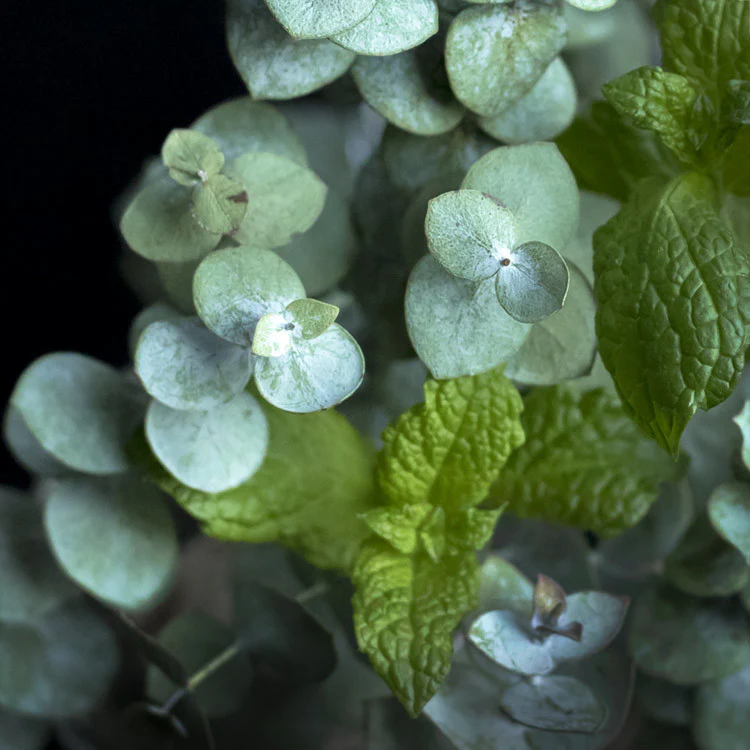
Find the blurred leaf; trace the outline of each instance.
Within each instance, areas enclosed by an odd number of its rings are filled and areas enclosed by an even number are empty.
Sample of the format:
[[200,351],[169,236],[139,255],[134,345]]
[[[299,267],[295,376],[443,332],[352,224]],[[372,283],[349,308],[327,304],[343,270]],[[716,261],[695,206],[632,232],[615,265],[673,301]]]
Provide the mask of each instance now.
[[637,677],[635,689],[637,701],[644,713],[655,720],[677,726],[690,726],[693,716],[693,692],[691,688],[674,684],[666,680],[639,673]]
[[49,725],[45,722],[29,718],[0,709],[0,746],[9,750],[42,750],[46,747],[49,740],[50,730]]
[[750,565],[750,485],[736,482],[722,485],[715,490],[709,499],[708,510],[709,516],[714,527],[719,534],[742,553]]
[[510,610],[523,618],[530,619],[532,615],[534,590],[533,583],[514,566],[498,555],[491,554],[482,565],[479,593],[479,608],[484,611],[497,610]]
[[401,750],[405,748],[421,748],[428,750],[436,749],[437,735],[434,725],[423,717],[416,719],[411,718],[398,701],[392,698],[376,699],[365,702],[365,735],[366,741],[365,750]]
[[750,667],[746,666],[739,671],[720,680],[702,685],[697,692],[694,732],[702,750],[745,750],[750,734]]

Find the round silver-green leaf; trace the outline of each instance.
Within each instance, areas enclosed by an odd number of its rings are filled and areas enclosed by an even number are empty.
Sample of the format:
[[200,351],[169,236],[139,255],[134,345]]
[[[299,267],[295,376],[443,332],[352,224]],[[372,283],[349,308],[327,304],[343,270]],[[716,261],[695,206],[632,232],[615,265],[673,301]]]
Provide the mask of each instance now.
[[265,0],[268,6],[281,24],[291,36],[299,38],[316,38],[329,37],[353,27],[362,21],[374,10],[377,0]]
[[606,10],[614,5],[618,0],[566,0],[574,7],[586,11],[594,12]]
[[326,39],[294,40],[276,20],[263,0],[231,0],[228,5],[226,25],[229,54],[236,68],[253,98],[264,100],[287,100],[303,96],[319,89],[345,74],[355,59],[355,54]]
[[576,113],[577,95],[574,79],[562,58],[558,56],[552,62],[530,91],[498,115],[479,118],[478,123],[481,128],[492,137],[509,144],[516,144],[552,140],[565,130],[572,122]]
[[438,196],[429,202],[425,222],[425,230],[429,249],[443,267],[457,277],[477,282],[487,279],[499,272],[503,273],[502,263],[510,254],[515,245],[516,223],[512,213],[493,196],[473,190],[455,190]]
[[478,190],[492,194],[511,210],[518,224],[518,244],[533,241],[541,242],[561,250],[565,248],[576,232],[579,216],[579,194],[575,179],[570,168],[554,143],[536,143],[494,149],[477,161],[469,171],[461,188]]
[[155,264],[163,290],[163,298],[171,305],[185,315],[195,315],[195,309],[192,290],[194,274],[201,260],[182,263],[159,263]]
[[596,305],[593,291],[583,275],[574,265],[568,264],[570,275],[570,288],[563,308],[546,319],[534,324],[528,337],[519,351],[506,365],[505,375],[515,381],[527,385],[554,385],[563,381],[578,378],[589,373],[592,368],[596,353],[595,317]]
[[19,411],[12,404],[7,407],[3,420],[3,439],[7,448],[14,458],[29,472],[38,475],[47,477],[61,475],[72,470],[43,448],[41,444],[29,429]]
[[459,100],[477,114],[488,116],[498,115],[530,91],[565,44],[566,27],[561,7],[551,4],[507,3],[467,9],[459,14],[451,25],[446,39],[445,62],[452,89]]
[[742,553],[746,561],[750,564],[750,485],[738,482],[723,484],[713,492],[709,500],[708,509],[709,516],[714,527],[719,534]]
[[455,128],[464,116],[464,108],[456,101],[442,102],[432,96],[420,71],[415,53],[411,50],[386,57],[359,57],[352,68],[352,75],[363,98],[370,106],[392,124],[410,133],[423,136],[443,134]]
[[306,297],[304,286],[292,268],[274,252],[249,246],[240,246],[216,251],[204,260],[195,273],[193,285],[195,306],[200,317],[209,329],[226,340],[245,347],[251,346],[256,325],[262,316],[270,312],[282,312],[291,301]]
[[83,588],[98,598],[114,606],[136,611],[147,606],[164,594],[177,566],[178,550],[176,534],[170,513],[159,491],[152,485],[127,475],[122,477],[104,478],[75,477],[57,480],[49,489],[44,519],[47,535],[52,549],[65,572]]
[[[147,327],[156,322],[170,321],[175,322],[184,319],[184,316],[177,310],[165,303],[158,302],[145,308],[138,313],[131,323],[128,333],[128,350],[132,359],[134,359],[140,337]],[[191,274],[191,305],[192,303],[192,272]]]
[[345,400],[358,388],[362,381],[365,367],[364,358],[358,344],[350,334],[334,322],[322,335],[310,340],[296,338],[291,348],[284,356],[259,358],[256,365],[255,381],[261,395],[270,403],[286,411],[301,413],[306,413],[333,407]]
[[268,443],[268,424],[260,406],[252,396],[243,391],[231,401],[206,412],[174,410],[156,401],[149,407],[145,423],[147,440],[156,457],[172,475],[189,487],[211,493],[216,493],[236,487],[251,477],[263,463]]
[[408,333],[415,350],[436,379],[443,379],[484,372],[509,359],[518,352],[532,327],[512,319],[497,303],[493,279],[477,284],[455,277],[443,268],[435,258],[430,255],[421,260],[412,271],[406,291],[405,310]]
[[103,475],[124,472],[129,466],[125,448],[143,414],[143,393],[110,366],[86,356],[74,353],[52,353],[39,358],[25,370],[18,382],[11,397],[11,405],[17,410],[32,434],[45,450],[68,467],[86,473]]
[[360,55],[377,56],[393,55],[419,45],[438,31],[438,8],[434,0],[377,0],[374,8],[358,25],[331,37],[332,41]]
[[193,215],[198,223],[206,230],[213,233],[228,234],[238,229],[247,210],[248,197],[242,185],[238,182],[223,175],[218,174],[211,176],[195,187],[193,194]]
[[510,610],[514,612],[520,617],[530,621],[532,615],[534,587],[530,580],[516,567],[498,555],[492,553],[482,565],[479,591],[480,609],[485,610]]
[[203,134],[186,129],[175,129],[170,132],[162,147],[162,160],[172,178],[181,184],[191,186],[198,180],[218,174],[223,166],[225,158],[218,146],[212,139]]
[[252,374],[253,358],[247,349],[224,340],[207,329],[197,317],[182,320],[154,322],[146,328],[139,340],[135,357],[135,369],[147,392],[160,402],[175,409],[208,410],[229,401],[246,386]]

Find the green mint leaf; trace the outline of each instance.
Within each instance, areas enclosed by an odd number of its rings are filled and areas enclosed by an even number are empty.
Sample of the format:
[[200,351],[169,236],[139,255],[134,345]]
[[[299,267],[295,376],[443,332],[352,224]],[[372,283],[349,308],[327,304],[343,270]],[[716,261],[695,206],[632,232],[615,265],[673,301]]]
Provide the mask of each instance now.
[[722,165],[722,184],[725,190],[741,197],[750,196],[750,125],[745,125],[738,132],[731,146],[726,150]]
[[191,489],[172,476],[157,462],[141,438],[131,446],[133,456],[151,479],[202,523],[204,533],[221,539],[256,543],[276,541],[297,552],[318,567],[348,570],[368,532],[368,526],[359,516],[372,508],[373,480],[371,452],[363,440],[345,418],[333,411],[304,415],[289,414],[264,403],[260,403],[268,421],[269,443],[264,462],[250,480],[232,490],[216,493],[208,493]]
[[353,600],[355,629],[360,649],[369,656],[375,669],[387,683],[412,716],[417,716],[435,693],[449,672],[453,649],[452,636],[463,615],[476,605],[478,582],[478,566],[474,554],[448,548],[437,563],[423,552],[410,556],[396,551],[383,541],[374,540],[365,544],[352,571],[352,577],[356,590]]
[[658,443],[676,457],[682,431],[698,408],[707,410],[724,401],[733,392],[742,371],[747,343],[745,324],[750,312],[745,298],[748,281],[748,260],[715,210],[715,190],[709,177],[696,173],[682,175],[666,185],[653,181],[643,185],[619,214],[595,233],[595,291],[598,303],[597,331],[602,359],[612,376],[627,412]]
[[658,67],[642,67],[612,81],[603,87],[604,96],[627,123],[656,133],[663,141],[682,161],[694,161],[695,149],[688,135],[688,129],[696,100],[700,94],[683,75],[666,72]]
[[496,509],[488,509],[470,508],[453,513],[448,517],[446,527],[447,538],[449,543],[461,549],[470,550],[479,550],[488,544],[493,534],[496,525],[505,507],[505,505]]
[[524,437],[520,419],[522,404],[521,397],[499,368],[481,374],[444,381],[429,381],[424,385],[425,403],[413,407],[387,428],[383,435],[384,445],[379,457],[377,475],[380,487],[393,504],[409,504],[429,502],[449,510],[459,510],[476,505],[485,498],[493,481],[513,450],[523,443]]
[[659,483],[674,477],[677,466],[667,455],[655,448],[626,416],[616,398],[599,389],[580,395],[572,385],[533,389],[525,399],[522,423],[527,435],[527,443],[513,453],[492,489],[492,497],[508,504],[508,510],[516,515],[591,530],[607,537],[635,524],[657,498]]
[[588,113],[577,118],[573,124],[555,141],[574,173],[580,189],[607,195],[621,201],[626,201],[637,183],[646,177],[659,177],[666,182],[679,172],[677,161],[671,153],[653,133],[637,129],[625,123],[609,102],[593,102]]
[[216,142],[206,135],[192,130],[184,129],[175,129],[169,134],[162,147],[162,162],[168,167],[170,176],[177,182],[183,185],[192,186],[196,181],[218,174],[224,164],[224,156]]
[[750,124],[750,81],[737,80],[733,80],[728,82],[726,95],[723,102],[723,108],[722,115],[727,122],[733,125],[745,125]]
[[240,226],[248,208],[248,194],[241,183],[223,175],[214,175],[207,178],[203,183],[196,186],[193,195],[193,216],[200,226],[207,231],[218,234],[228,234],[237,230]]
[[428,503],[408,505],[397,507],[382,507],[373,509],[362,517],[374,533],[391,544],[396,550],[405,554],[410,554],[415,551],[418,541],[417,531],[433,510],[433,506]]
[[735,0],[660,0],[655,6],[653,14],[660,32],[664,69],[684,76],[716,102],[730,80],[737,79],[750,80],[750,58],[746,52],[750,47],[750,6],[747,2]]

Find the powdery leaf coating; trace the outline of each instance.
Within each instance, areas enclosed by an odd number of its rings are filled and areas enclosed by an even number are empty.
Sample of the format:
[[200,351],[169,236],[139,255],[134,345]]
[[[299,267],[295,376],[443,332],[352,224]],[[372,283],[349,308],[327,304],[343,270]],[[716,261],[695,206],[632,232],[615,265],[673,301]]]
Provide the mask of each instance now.
[[711,522],[718,533],[741,552],[750,565],[750,485],[738,482],[721,485],[713,492],[708,502],[708,511]]
[[264,461],[252,478],[233,490],[213,494],[192,490],[170,475],[156,462],[143,441],[139,446],[140,458],[150,477],[201,523],[204,533],[221,539],[254,543],[278,542],[297,552],[317,567],[348,570],[362,542],[368,535],[368,528],[360,515],[371,509],[374,485],[371,449],[344,417],[333,411],[302,415],[293,415],[261,402],[261,407],[268,421],[269,443]]
[[303,96],[319,89],[345,74],[355,59],[353,53],[325,39],[295,40],[277,22],[263,0],[231,0],[228,5],[226,24],[229,53],[237,70],[254,99],[271,100],[287,100]]
[[521,681],[506,689],[500,697],[500,707],[513,720],[529,727],[558,732],[576,732],[592,734],[597,732],[607,717],[607,709],[588,685],[573,677],[552,675],[531,681]]
[[480,115],[489,116],[498,115],[531,90],[565,44],[566,27],[561,8],[551,5],[534,4],[524,0],[518,2],[467,9],[459,14],[450,26],[446,40],[445,63],[451,86],[457,98],[470,109]]
[[3,418],[2,429],[2,438],[6,447],[15,460],[29,472],[44,477],[51,477],[68,473],[72,470],[43,448],[41,444],[29,429],[19,411],[13,405],[8,405]]
[[[158,643],[178,660],[186,674],[194,674],[207,665],[221,653],[233,645],[236,639],[233,629],[203,612],[189,612],[176,616],[159,632]],[[224,716],[240,709],[247,695],[253,675],[249,654],[241,651],[219,668],[192,692],[199,706],[207,716],[212,718]],[[168,700],[178,687],[156,667],[152,665],[147,670],[145,691],[148,697],[162,704]]]
[[227,162],[230,163],[243,154],[257,151],[274,153],[292,160],[303,166],[307,166],[307,158],[304,146],[286,118],[271,105],[245,96],[228,100],[206,111],[192,124],[191,129],[208,136],[219,144]]
[[216,251],[204,260],[195,273],[193,287],[195,305],[199,316],[210,330],[226,340],[248,348],[252,343],[256,325],[262,316],[271,312],[282,313],[290,302],[305,297],[305,290],[298,276],[290,266],[271,251],[248,246],[239,246]]
[[332,41],[349,50],[360,55],[379,56],[388,56],[396,54],[419,45],[438,32],[438,8],[435,0],[377,0],[374,9],[360,23],[345,31],[331,37]]
[[11,397],[11,405],[17,410],[28,428],[44,449],[67,466],[80,472],[103,475],[124,472],[129,468],[125,447],[143,414],[143,393],[112,367],[84,355],[64,352],[48,354],[32,363],[20,377]]
[[405,301],[406,322],[409,336],[416,352],[437,379],[453,378],[485,372],[508,360],[519,351],[532,327],[512,319],[497,302],[493,278],[478,285],[456,277],[444,270],[437,260],[430,255],[421,260],[413,270],[408,283]]
[[33,622],[78,593],[60,569],[50,552],[44,533],[40,509],[33,499],[17,490],[0,486],[0,591],[0,623]]
[[577,93],[574,79],[563,59],[558,56],[552,62],[529,92],[498,115],[479,118],[478,124],[486,133],[500,141],[510,144],[518,144],[531,142],[552,140],[566,129],[574,119],[577,103]]
[[248,350],[220,338],[206,328],[198,318],[158,321],[150,324],[140,336],[135,355],[135,370],[148,393],[162,403],[174,409],[207,410],[228,402],[243,389],[250,379],[253,369],[253,358]]
[[531,241],[518,246],[506,255],[501,262],[495,281],[497,298],[504,310],[515,319],[524,323],[535,323],[543,320],[562,308],[568,293],[569,279],[569,271],[564,259],[555,249],[541,242]]
[[392,503],[405,505],[427,502],[452,511],[470,508],[485,499],[490,487],[514,449],[523,444],[524,438],[520,417],[523,406],[520,395],[499,368],[482,374],[441,381],[430,380],[424,385],[425,403],[413,406],[383,432],[383,448],[378,458],[377,477],[379,485]]
[[555,145],[550,143],[535,143],[494,149],[477,161],[469,171],[461,187],[489,193],[502,202],[515,216],[518,226],[517,243],[542,242],[554,248],[565,248],[576,231],[579,215],[579,194],[575,179],[567,163]]
[[363,21],[374,10],[377,0],[265,0],[268,6],[278,20],[291,36],[299,38],[315,38],[328,37],[353,27]]
[[359,57],[352,67],[352,76],[364,100],[376,111],[395,126],[416,135],[429,136],[446,133],[456,127],[464,116],[464,108],[456,101],[442,102],[432,96],[422,75],[414,52],[408,51],[385,57]]
[[682,75],[666,72],[657,66],[640,67],[606,84],[603,88],[603,94],[625,121],[639,128],[655,132],[676,155],[686,161],[690,161],[695,155],[695,148],[690,139],[689,128],[694,108],[699,92]]
[[213,175],[204,182],[196,186],[193,195],[193,215],[197,222],[205,229],[213,233],[228,234],[232,233],[238,229],[247,210],[248,204],[248,197],[241,183],[222,175]]
[[596,305],[592,289],[579,269],[569,263],[570,286],[563,308],[542,321],[535,324],[518,353],[507,362],[505,373],[511,380],[527,385],[554,385],[566,380],[572,380],[588,374],[593,366],[597,346],[594,323]]
[[360,385],[364,377],[365,365],[364,357],[357,342],[345,329],[334,323],[324,333],[310,340],[293,337],[291,348],[286,353],[276,357],[261,357],[257,360],[255,370],[255,383],[261,395],[273,405],[290,412],[306,413],[334,407],[349,397]]
[[634,605],[629,636],[629,649],[637,667],[648,674],[681,685],[693,685],[725,677],[738,671],[750,663],[750,618],[735,599],[705,598],[692,597],[663,585],[651,589],[640,595]]
[[327,191],[326,186],[313,171],[281,156],[269,153],[254,152],[238,157],[227,170],[244,188],[247,194],[247,208],[236,236],[238,241],[260,247],[274,247],[287,244],[294,235],[309,230],[323,211]]
[[707,683],[698,689],[695,704],[695,716],[694,733],[703,750],[744,750],[747,744],[747,739],[750,734],[750,665],[720,680]]
[[618,0],[568,0],[566,1],[575,7],[585,11],[596,12],[605,10],[613,6]]
[[268,428],[266,419],[257,401],[247,393],[241,392],[230,401],[209,411],[183,411],[170,408],[156,401],[152,402],[146,416],[145,428],[149,445],[159,460],[174,477],[192,488],[206,492],[219,492],[231,489],[245,482],[257,471],[264,459],[268,443]]
[[51,719],[61,719],[88,713],[99,703],[108,690],[119,668],[118,644],[112,631],[82,599],[74,599],[49,612],[43,618],[25,624],[0,622],[0,660],[4,664],[0,674],[0,705],[21,713]]
[[289,313],[268,313],[261,318],[256,326],[252,344],[252,353],[260,357],[280,357],[287,353],[293,345],[293,336],[289,328],[291,322]]
[[398,552],[386,542],[374,539],[363,546],[352,571],[352,578],[356,590],[353,600],[355,630],[360,649],[368,655],[375,669],[386,682],[411,715],[416,717],[435,693],[449,672],[453,647],[452,636],[463,615],[475,605],[478,580],[478,568],[474,553],[448,549],[437,563],[421,552],[411,557]]
[[515,244],[516,222],[511,212],[493,196],[473,190],[455,190],[441,195],[431,200],[428,205],[424,227],[429,249],[443,267],[456,276],[476,282],[489,278],[502,270],[503,260],[509,257]]
[[151,261],[180,262],[195,260],[204,256],[219,244],[221,234],[207,231],[195,219],[192,212],[191,189],[166,178],[162,178],[149,183],[137,193],[123,214],[120,224],[120,230],[126,243],[134,252]]
[[[128,341],[128,349],[131,359],[135,360],[135,355],[141,334],[153,323],[169,321],[176,322],[184,319],[184,317],[178,310],[163,302],[157,302],[142,309],[135,317],[132,321],[129,328],[127,337]],[[192,287],[191,289],[191,303],[192,301]],[[191,288],[192,286],[192,273],[191,275]]]
[[655,181],[644,184],[619,214],[595,234],[595,291],[598,302],[597,332],[602,360],[613,377],[626,412],[665,449],[677,456],[681,433],[697,409],[707,410],[725,401],[739,382],[748,341],[744,326],[750,315],[748,304],[748,262],[714,209],[714,187],[709,177],[689,172],[666,185]]
[[164,593],[176,568],[178,560],[178,543],[170,512],[157,489],[129,476],[109,478],[76,477],[58,480],[49,490],[45,508],[44,523],[52,550],[66,573],[89,593],[116,607],[132,610],[143,609]]
[[732,0],[660,0],[654,8],[653,15],[659,29],[664,69],[686,76],[697,87],[707,92],[716,101],[719,93],[724,91],[727,83],[733,79],[750,80],[750,60],[746,52],[750,45],[750,5]]
[[509,504],[508,509],[516,515],[592,530],[604,536],[610,536],[634,524],[644,516],[658,495],[659,483],[673,478],[679,468],[665,453],[655,450],[653,445],[624,414],[616,398],[599,389],[580,395],[569,385],[535,389],[525,398],[522,422],[527,436],[525,445],[513,453],[492,490],[492,497]]

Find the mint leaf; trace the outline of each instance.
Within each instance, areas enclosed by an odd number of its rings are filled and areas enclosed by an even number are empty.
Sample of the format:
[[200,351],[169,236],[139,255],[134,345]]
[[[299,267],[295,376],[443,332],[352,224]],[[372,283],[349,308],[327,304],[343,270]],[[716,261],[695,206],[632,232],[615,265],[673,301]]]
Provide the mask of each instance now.
[[592,104],[589,112],[577,118],[574,122],[555,142],[573,171],[580,189],[608,195],[620,201],[626,201],[639,181],[648,177],[659,177],[666,182],[679,172],[678,164],[671,153],[653,133],[637,129],[625,123],[610,103],[597,101]]
[[683,161],[693,161],[695,154],[695,149],[688,135],[688,131],[694,106],[699,93],[686,78],[678,74],[666,72],[660,68],[645,66],[632,71],[610,82],[603,87],[603,94],[625,121],[634,126],[654,132]]
[[749,262],[717,214],[715,189],[709,177],[691,172],[675,179],[665,186],[655,180],[643,185],[621,212],[595,234],[595,290],[598,302],[597,331],[603,362],[612,375],[627,413],[666,450],[677,456],[682,431],[698,408],[707,410],[725,400],[736,387],[743,367],[747,338],[744,327],[750,311],[746,300]]
[[526,397],[523,423],[528,442],[513,453],[492,489],[492,497],[508,504],[508,510],[516,515],[591,530],[608,537],[630,526],[643,517],[657,496],[660,482],[673,478],[678,467],[667,455],[655,448],[626,416],[616,398],[599,389],[580,395],[574,387],[561,385],[551,388],[536,388]]
[[660,0],[654,8],[653,15],[659,29],[663,56],[663,65],[666,70],[681,74],[715,101],[731,79],[750,80],[750,56],[746,53],[750,46],[750,4],[740,0]]
[[412,716],[418,715],[448,674],[453,650],[452,636],[463,615],[476,605],[478,585],[478,566],[473,553],[450,549],[436,562],[422,552],[410,557],[398,552],[379,539],[365,544],[351,573],[356,590],[353,600],[355,630],[360,649],[368,655],[375,669],[387,683]]
[[725,190],[739,196],[750,196],[750,125],[745,125],[739,130],[733,143],[725,152],[722,167],[722,184]]
[[449,543],[461,549],[472,550],[479,550],[489,543],[497,523],[505,507],[503,504],[500,508],[488,509],[470,508],[451,514],[447,520],[446,532]]
[[377,476],[381,488],[394,504],[410,504],[427,502],[442,506],[447,510],[458,510],[476,505],[485,498],[492,483],[512,451],[524,442],[520,419],[522,404],[519,394],[502,372],[502,367],[481,374],[442,381],[428,381],[424,386],[425,403],[412,407],[382,433],[384,445],[378,459]]
[[204,533],[219,539],[257,543],[276,541],[297,552],[318,567],[346,570],[350,567],[363,541],[368,535],[368,526],[359,516],[372,508],[373,485],[371,453],[363,440],[345,418],[333,411],[301,415],[284,412],[265,403],[260,403],[268,421],[269,443],[265,460],[251,479],[234,489],[217,493],[209,493],[190,489],[172,476],[156,461],[142,437],[131,445],[133,456],[150,478],[202,523]]

